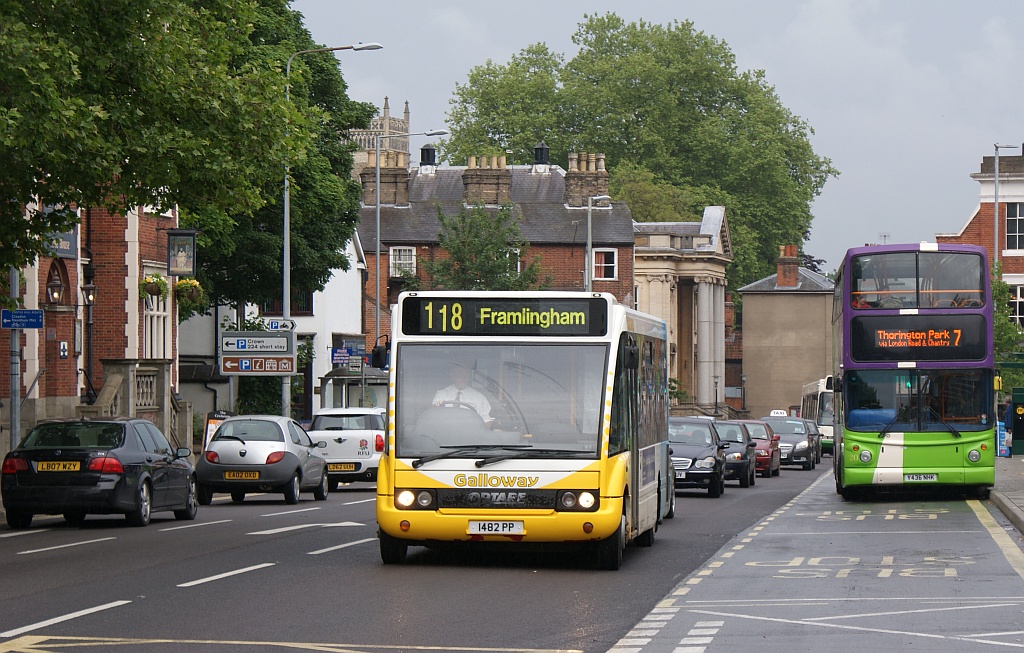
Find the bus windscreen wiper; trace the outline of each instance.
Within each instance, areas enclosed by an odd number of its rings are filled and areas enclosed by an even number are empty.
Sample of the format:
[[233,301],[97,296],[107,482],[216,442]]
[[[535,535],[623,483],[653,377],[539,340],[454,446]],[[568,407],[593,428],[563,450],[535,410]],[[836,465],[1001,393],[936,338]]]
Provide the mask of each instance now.
[[926,407],[928,413],[933,414],[937,418],[938,422],[948,429],[954,436],[958,438],[963,435],[951,424],[945,421],[942,417],[935,409],[930,406]]
[[532,445],[511,445],[489,444],[473,444],[471,445],[444,445],[439,448],[448,450],[418,458],[411,463],[413,468],[416,469],[429,462],[452,457],[458,454],[488,449],[516,450],[532,448]]
[[595,452],[580,450],[550,449],[533,449],[531,448],[527,450],[493,456],[481,459],[475,462],[476,468],[481,468],[487,465],[505,460],[514,458],[537,457],[555,458],[560,457],[578,457],[586,455],[591,455]]

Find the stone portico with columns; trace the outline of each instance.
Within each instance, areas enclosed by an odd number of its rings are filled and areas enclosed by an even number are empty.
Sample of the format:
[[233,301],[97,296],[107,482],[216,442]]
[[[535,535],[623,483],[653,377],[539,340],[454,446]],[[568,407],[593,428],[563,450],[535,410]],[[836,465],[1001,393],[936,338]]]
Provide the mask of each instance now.
[[725,335],[727,268],[733,257],[724,207],[712,206],[705,209],[702,222],[634,222],[634,283],[638,310],[658,316],[668,323],[669,358],[669,375],[679,381],[678,386],[700,407],[713,410],[715,405],[724,411],[728,388],[740,385],[739,374],[727,376]]

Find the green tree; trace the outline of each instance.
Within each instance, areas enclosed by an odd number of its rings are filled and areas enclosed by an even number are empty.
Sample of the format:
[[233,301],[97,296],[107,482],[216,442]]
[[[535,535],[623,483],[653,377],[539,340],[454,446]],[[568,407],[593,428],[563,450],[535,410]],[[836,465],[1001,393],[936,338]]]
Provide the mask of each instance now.
[[[41,3],[25,0],[0,0],[0,198],[0,268],[23,267],[47,251],[52,233],[69,228],[75,221],[73,212],[26,210],[38,198],[46,205],[104,206],[121,212],[127,207],[207,206],[220,211],[243,212],[261,204],[260,186],[273,170],[281,170],[290,143],[304,140],[304,115],[283,101],[282,64],[244,56],[257,14],[255,3],[244,0],[117,0]],[[298,124],[287,134],[286,123]]]
[[993,330],[993,349],[997,368],[1003,380],[1004,393],[1008,394],[1013,387],[1024,387],[1024,370],[998,366],[1000,362],[1023,362],[1014,355],[1021,351],[1022,332],[1011,316],[1011,305],[1012,293],[1008,284],[1002,280],[1001,264],[996,263],[993,268],[991,284],[994,309]]
[[[370,104],[350,100],[334,52],[301,54],[293,59],[289,79],[289,101],[296,112],[289,123],[289,142],[286,152],[290,175],[290,231],[291,250],[290,283],[295,296],[322,289],[334,270],[347,270],[350,266],[344,250],[358,224],[360,187],[351,177],[353,146],[344,139],[349,129],[367,127],[376,109]],[[261,207],[253,211],[224,211],[210,203],[184,206],[183,223],[201,230],[198,255],[200,279],[214,303],[263,303],[281,298],[283,234],[283,185],[284,167],[282,163],[262,178],[260,189]],[[288,8],[286,0],[257,0],[255,25],[240,58],[282,70],[287,59],[296,51],[319,48],[303,25],[301,14]]]
[[503,206],[493,213],[481,206],[473,206],[449,217],[438,207],[440,227],[438,241],[446,256],[422,264],[429,288],[453,290],[518,290],[541,289],[551,283],[549,278],[541,276],[539,256],[525,263],[521,257],[530,245],[523,239],[511,206]]
[[[515,160],[530,160],[533,144],[543,138],[555,163],[565,161],[570,150],[604,151],[613,179],[621,166],[633,166],[622,178],[634,180],[616,187],[642,200],[640,217],[661,220],[675,212],[683,220],[697,218],[707,205],[724,205],[733,233],[734,253],[749,249],[750,255],[734,260],[729,280],[746,282],[772,274],[780,245],[805,242],[811,228],[810,205],[829,177],[837,174],[830,161],[815,154],[810,144],[811,126],[784,107],[762,71],[738,72],[733,54],[725,43],[696,30],[690,21],[659,25],[641,21],[628,23],[612,13],[585,16],[572,39],[580,51],[567,63],[541,45],[528,46],[504,66],[490,62],[471,71],[466,86],[456,86],[449,113],[450,138],[442,144],[448,160],[456,161],[490,147],[509,147]],[[656,203],[649,197],[669,185],[679,193]],[[646,181],[638,177],[640,168],[650,175]],[[545,93],[528,94],[530,89],[544,88]],[[561,108],[553,116],[548,106]],[[501,139],[513,129],[513,138]]]

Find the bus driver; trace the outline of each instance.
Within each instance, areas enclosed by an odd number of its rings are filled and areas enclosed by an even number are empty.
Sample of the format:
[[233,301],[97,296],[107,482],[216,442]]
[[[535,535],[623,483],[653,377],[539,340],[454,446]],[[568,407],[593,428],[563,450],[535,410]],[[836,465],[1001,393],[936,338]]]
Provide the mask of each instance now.
[[491,407],[489,402],[483,394],[469,385],[472,373],[469,368],[455,363],[451,370],[452,383],[436,392],[433,399],[433,406],[441,406],[447,403],[463,404],[475,410],[483,421],[489,428],[493,428],[495,420],[491,415]]

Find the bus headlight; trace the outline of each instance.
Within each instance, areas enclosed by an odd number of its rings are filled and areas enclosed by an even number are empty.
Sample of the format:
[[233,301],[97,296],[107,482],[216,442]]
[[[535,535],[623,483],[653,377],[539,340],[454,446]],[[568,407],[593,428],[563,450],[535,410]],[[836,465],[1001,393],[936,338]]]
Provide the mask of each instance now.
[[428,490],[413,490],[408,489],[397,491],[395,495],[395,504],[397,508],[406,510],[411,509],[433,509],[435,505],[435,498],[433,493]]
[[968,459],[973,463],[977,463],[981,458],[980,452],[976,449],[971,449],[968,454]]
[[872,455],[870,451],[865,449],[859,453],[859,458],[862,463],[868,463],[872,460]]
[[596,509],[597,505],[597,497],[592,491],[586,490],[567,490],[559,493],[557,499],[557,509],[561,511],[592,511]]

